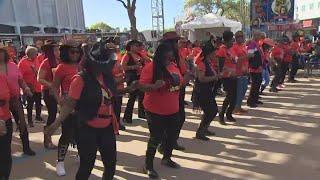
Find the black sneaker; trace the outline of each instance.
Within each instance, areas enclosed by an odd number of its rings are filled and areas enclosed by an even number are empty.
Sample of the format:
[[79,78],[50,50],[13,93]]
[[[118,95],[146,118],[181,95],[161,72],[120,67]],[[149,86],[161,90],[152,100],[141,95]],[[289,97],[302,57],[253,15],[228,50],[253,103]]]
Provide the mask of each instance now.
[[222,125],[227,125],[224,119],[224,115],[220,114],[219,115],[219,123]]
[[161,164],[168,167],[175,169],[179,169],[181,166],[175,162],[170,159],[162,159]]
[[215,132],[212,132],[208,130],[206,130],[205,133],[206,136],[215,136],[216,135]]
[[177,143],[174,147],[175,150],[181,151],[185,151],[185,147],[182,146],[178,144]]
[[34,151],[29,148],[29,149],[23,151],[24,155],[31,156],[35,156],[36,154]]
[[162,145],[159,145],[157,149],[159,153],[163,155],[164,153],[164,147],[163,149]]
[[257,104],[250,103],[246,104],[251,108],[254,108],[258,107]]
[[127,130],[126,129],[126,127],[124,125],[120,123],[119,125],[119,129],[123,131]]
[[228,116],[227,119],[228,121],[232,122],[236,122],[236,118],[235,120],[232,116]]
[[130,124],[134,123],[132,122],[132,118],[123,118],[123,122]]
[[154,179],[158,179],[159,177],[158,173],[153,169],[147,169],[145,165],[143,168],[143,172],[148,175],[149,178]]
[[257,101],[256,104],[262,105],[264,103],[261,101]]
[[203,134],[196,134],[196,139],[202,140],[205,141],[209,141],[210,139]]
[[145,113],[140,112],[139,114],[138,112],[138,118],[142,119],[146,119],[146,117]]

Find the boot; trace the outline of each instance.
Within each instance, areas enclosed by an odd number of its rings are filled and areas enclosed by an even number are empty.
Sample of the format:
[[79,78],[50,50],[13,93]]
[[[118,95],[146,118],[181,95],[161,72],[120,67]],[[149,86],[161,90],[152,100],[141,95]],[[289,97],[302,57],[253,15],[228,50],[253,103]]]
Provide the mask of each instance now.
[[[52,142],[52,140],[51,136],[46,136],[48,135],[44,134],[44,147],[49,150],[56,149],[57,149],[57,145],[56,147]],[[47,127],[44,127],[44,131],[45,129]]]
[[159,177],[158,173],[154,170],[153,166],[153,162],[156,152],[156,147],[149,147],[149,146],[153,146],[150,144],[148,144],[148,147],[146,154],[145,165],[143,169],[144,173],[148,175],[149,177],[149,178],[153,179],[157,179]]
[[29,135],[27,129],[26,129],[23,134],[20,134],[21,142],[22,140],[23,149],[23,153],[26,155],[30,156],[34,156],[37,154],[30,148],[29,139]]
[[203,121],[203,117],[202,116],[202,120],[196,133],[196,139],[202,140],[205,141],[211,140],[207,137],[206,138],[205,131],[206,133],[206,128]]
[[142,119],[146,119],[146,116],[144,110],[138,110],[138,118]]
[[130,124],[132,124],[132,113],[131,115],[127,115],[125,114],[123,118],[123,122]]
[[260,95],[264,95],[263,91],[265,90],[266,86],[265,85],[261,85],[260,94]]

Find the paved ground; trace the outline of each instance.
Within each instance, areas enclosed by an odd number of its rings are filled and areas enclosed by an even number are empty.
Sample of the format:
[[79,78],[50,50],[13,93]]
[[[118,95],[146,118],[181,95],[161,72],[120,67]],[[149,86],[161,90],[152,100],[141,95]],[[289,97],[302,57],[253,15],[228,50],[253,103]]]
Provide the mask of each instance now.
[[[308,79],[298,79],[302,82],[295,84],[288,84],[285,90],[276,95],[268,94],[263,99],[265,103],[262,107],[250,111],[249,115],[237,117],[238,122],[223,128],[215,121],[210,128],[218,134],[209,143],[193,139],[199,122],[199,114],[194,113],[191,108],[187,108],[187,120],[182,132],[180,142],[187,148],[186,152],[174,151],[174,159],[183,166],[180,170],[169,169],[160,165],[161,156],[157,155],[155,162],[155,167],[163,179],[197,180],[218,180],[241,179],[246,180],[250,179],[265,180],[273,179],[286,180],[320,180],[320,133],[319,129],[320,117],[320,79],[312,78]],[[74,159],[75,152],[72,148],[67,156],[66,163],[67,176],[58,178],[55,173],[56,151],[47,151],[43,149],[42,142],[41,123],[31,130],[32,147],[37,151],[37,156],[32,158],[21,156],[21,144],[17,133],[14,133],[13,144],[13,153],[14,157],[12,174],[11,179],[74,179],[74,175],[78,166]],[[135,120],[132,126],[128,126],[126,131],[121,133],[117,140],[118,152],[118,165],[115,179],[123,179],[136,180],[147,179],[145,175],[141,173],[148,134],[145,120]],[[91,179],[100,179],[103,170],[102,163],[98,154],[95,168],[92,173]],[[58,133],[54,136],[55,144],[59,137]],[[186,99],[190,99],[190,88]],[[218,98],[219,106],[222,99]]]

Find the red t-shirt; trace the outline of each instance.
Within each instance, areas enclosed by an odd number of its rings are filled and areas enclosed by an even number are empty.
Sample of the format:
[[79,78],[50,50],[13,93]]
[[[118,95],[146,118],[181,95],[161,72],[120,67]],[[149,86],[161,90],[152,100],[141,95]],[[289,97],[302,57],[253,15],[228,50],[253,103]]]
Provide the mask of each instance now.
[[[206,72],[206,66],[204,62],[202,61],[198,61],[197,66],[197,68],[199,71]],[[210,65],[212,70],[215,72],[215,70],[212,64],[213,63],[208,64]]]
[[[112,73],[115,79],[124,79],[125,77],[123,68],[120,62],[118,60],[114,66],[112,70]],[[117,85],[117,89],[122,90],[120,89],[124,89],[124,83],[118,83]]]
[[38,84],[37,77],[37,71],[35,63],[35,61],[30,61],[27,57],[23,57],[25,58],[22,58],[18,65],[18,67],[21,73],[24,80],[30,87],[32,89],[36,92],[41,92],[41,86],[39,82]]
[[46,58],[45,59],[45,55],[43,53],[39,53],[36,60],[38,65],[39,65],[39,68],[40,66]]
[[8,62],[7,66],[8,70],[8,71],[6,75],[8,80],[8,84],[10,89],[10,93],[12,97],[15,97],[20,96],[20,91],[19,80],[22,79],[22,75],[17,65],[13,62]]
[[[247,50],[248,54],[253,54],[258,51],[260,52],[261,57],[261,61],[263,61],[263,52],[261,48],[261,46],[259,46],[259,43],[255,41],[250,41],[247,46]],[[261,73],[262,71],[262,66],[258,67],[259,68],[254,68],[250,66],[250,63],[249,66],[249,72],[254,73]],[[264,62],[261,62],[261,66],[262,64]]]
[[[68,96],[75,100],[79,100],[81,96],[82,90],[84,86],[84,82],[82,77],[79,75],[75,75],[71,83],[69,91]],[[87,122],[90,127],[97,128],[105,128],[109,126],[114,120],[111,118],[107,119],[103,118],[98,118],[98,117],[94,119]],[[108,105],[105,104],[103,100],[105,98],[102,98],[101,105],[98,111],[98,114],[101,115],[111,115],[115,118],[112,104]],[[103,97],[108,95],[106,94],[110,94],[105,91],[106,87],[102,88],[103,96]],[[99,81],[102,81],[102,76],[99,76]]]
[[[157,90],[153,91],[145,92],[143,103],[146,110],[152,113],[163,115],[171,115],[177,113],[179,110],[179,90],[171,92],[169,89],[170,89],[170,84],[168,81],[165,86]],[[140,83],[143,84],[152,84],[153,78],[153,62],[152,62],[148,64],[143,68],[140,78]],[[172,63],[171,64],[167,66],[167,68],[170,73],[178,75],[180,79],[180,83],[181,85],[183,80],[179,69],[178,68],[176,64]]]
[[298,42],[292,42],[291,44],[291,48],[294,52],[295,53],[299,53],[300,51],[300,43]]
[[5,121],[11,118],[10,110],[9,106],[10,96],[10,90],[11,90],[9,86],[8,81],[6,76],[2,74],[0,74],[0,86],[1,84],[0,93],[0,101],[4,101],[2,103],[4,102],[4,105],[2,106],[0,106],[0,120],[4,120]]
[[[122,59],[121,64],[123,65],[124,63],[128,63],[130,58],[131,57],[127,54],[125,54]],[[131,54],[131,56],[136,63],[139,63],[137,62],[141,61],[142,58],[140,56],[133,54]],[[143,67],[141,67],[137,70],[137,74],[140,75],[141,73],[141,71]]]
[[192,51],[193,52],[193,56],[195,56],[195,57],[199,55],[202,51],[203,50],[199,47],[194,47]]
[[189,56],[187,48],[180,48],[179,51],[179,58],[180,56],[179,62],[180,70],[182,75],[184,75],[187,71],[186,58]]
[[78,72],[78,64],[72,64],[62,63],[57,66],[55,74],[54,73],[55,78],[59,78],[61,81],[61,90],[62,94],[68,93],[73,76],[75,76]]
[[231,77],[230,72],[235,72],[236,70],[236,62],[234,60],[235,55],[232,54],[231,48],[229,49],[225,48],[227,47],[223,45],[217,50],[216,55],[219,58],[224,58],[224,67],[222,71],[223,75],[222,73],[223,78],[226,78]]
[[[247,50],[245,45],[244,44],[240,44],[236,43],[232,46],[231,50],[234,55],[239,58],[242,57],[247,56]],[[238,76],[242,76],[248,69],[248,59],[246,58],[238,61],[236,65],[236,73]]]
[[276,46],[272,49],[272,57],[274,58],[282,61],[284,57],[284,52],[283,48],[278,45]]
[[292,50],[289,45],[284,45],[286,46],[283,46],[284,53],[284,57],[283,61],[288,63],[292,62],[292,53],[291,55]]
[[[49,82],[52,82],[53,80],[53,74],[55,73],[56,69],[57,68],[51,68],[50,63],[49,65],[49,60],[47,59],[45,59],[40,66],[39,71],[42,70],[46,72],[45,77],[44,79]],[[41,85],[41,90],[45,90],[49,88],[44,85]]]

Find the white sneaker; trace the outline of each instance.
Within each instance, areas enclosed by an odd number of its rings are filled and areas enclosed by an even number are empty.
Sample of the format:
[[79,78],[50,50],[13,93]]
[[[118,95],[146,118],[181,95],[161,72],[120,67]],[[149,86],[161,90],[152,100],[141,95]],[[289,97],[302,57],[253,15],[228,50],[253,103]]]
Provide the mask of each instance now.
[[56,172],[58,176],[65,176],[66,174],[66,172],[64,166],[64,162],[57,162],[56,168]]

